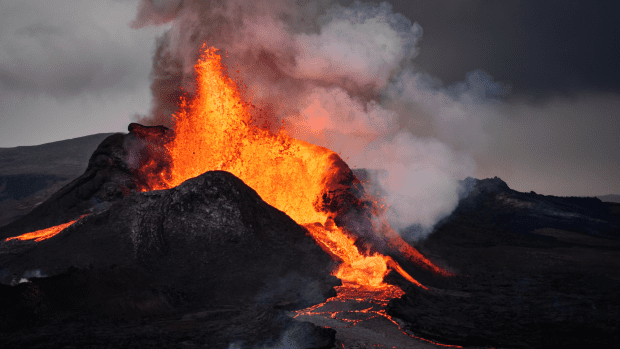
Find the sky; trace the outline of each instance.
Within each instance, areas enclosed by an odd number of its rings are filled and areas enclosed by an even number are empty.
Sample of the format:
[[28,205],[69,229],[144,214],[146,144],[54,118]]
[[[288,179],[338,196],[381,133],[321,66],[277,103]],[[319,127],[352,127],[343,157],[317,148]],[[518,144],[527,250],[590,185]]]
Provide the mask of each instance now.
[[[234,12],[194,1],[156,0],[58,0],[52,1],[0,0],[0,147],[33,145],[103,132],[125,132],[129,122],[159,123],[174,110],[174,89],[188,83],[199,40],[220,45],[231,51],[230,66],[241,65],[241,75],[247,82],[254,101],[270,108],[274,117],[290,120],[320,120],[320,130],[300,130],[296,136],[329,147],[349,159],[351,166],[398,169],[387,178],[377,178],[394,192],[402,192],[402,181],[415,180],[428,184],[428,191],[394,195],[394,205],[423,205],[407,196],[442,195],[453,205],[455,185],[449,178],[500,176],[515,190],[567,196],[587,196],[620,193],[620,153],[617,140],[620,129],[620,47],[616,41],[620,34],[611,2],[573,1],[494,1],[452,0],[446,1],[392,0],[385,4],[327,0],[290,2],[286,0],[257,1]],[[447,209],[429,207],[430,218],[414,217],[407,222],[434,221]],[[275,106],[274,99],[287,100]]]

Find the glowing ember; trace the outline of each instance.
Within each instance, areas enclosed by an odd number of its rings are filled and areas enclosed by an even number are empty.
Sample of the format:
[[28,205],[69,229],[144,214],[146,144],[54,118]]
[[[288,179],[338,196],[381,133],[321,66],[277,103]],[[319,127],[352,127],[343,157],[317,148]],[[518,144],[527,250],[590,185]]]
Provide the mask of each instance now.
[[[34,239],[37,242],[50,238],[56,235],[66,228],[75,223],[77,220],[74,220],[69,222],[55,226],[27,233],[19,236],[7,238],[5,241],[13,240],[15,239],[24,241],[25,240],[30,240]],[[84,217],[87,215],[82,215],[78,220]]]

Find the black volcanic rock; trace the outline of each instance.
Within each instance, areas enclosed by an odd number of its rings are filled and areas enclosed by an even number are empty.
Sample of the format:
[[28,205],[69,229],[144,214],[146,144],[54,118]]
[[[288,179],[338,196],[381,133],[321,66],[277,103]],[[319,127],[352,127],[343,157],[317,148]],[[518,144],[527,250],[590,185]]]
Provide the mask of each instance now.
[[[340,282],[331,275],[332,261],[305,230],[282,212],[268,205],[250,188],[229,172],[213,171],[187,181],[173,189],[132,194],[121,199],[99,212],[93,213],[51,238],[40,242],[12,240],[3,242],[0,248],[0,281],[8,286],[0,287],[3,301],[0,313],[1,339],[8,341],[44,335],[30,326],[61,332],[69,338],[87,340],[63,330],[65,321],[81,327],[85,320],[91,333],[98,321],[131,321],[155,317],[160,322],[146,321],[149,326],[174,328],[169,335],[179,340],[193,331],[204,342],[215,347],[239,340],[251,343],[275,341],[286,332],[326,345],[333,343],[333,331],[304,327],[281,315],[278,309],[297,309],[321,302],[335,294],[333,287]],[[138,335],[149,328],[139,326],[133,333]],[[127,330],[120,328],[118,336],[122,339]]]
[[[619,223],[620,211],[612,204],[593,198],[565,198],[513,191],[499,178],[481,180],[467,179],[464,187],[468,189],[454,212],[439,224],[429,238],[414,244],[422,253],[450,267],[458,275],[448,278],[411,273],[430,289],[409,288],[403,297],[391,301],[387,310],[389,314],[404,321],[404,328],[422,337],[449,344],[514,348],[585,347],[608,348],[616,347],[620,337],[620,255]],[[411,270],[411,266],[401,262],[405,270]]]

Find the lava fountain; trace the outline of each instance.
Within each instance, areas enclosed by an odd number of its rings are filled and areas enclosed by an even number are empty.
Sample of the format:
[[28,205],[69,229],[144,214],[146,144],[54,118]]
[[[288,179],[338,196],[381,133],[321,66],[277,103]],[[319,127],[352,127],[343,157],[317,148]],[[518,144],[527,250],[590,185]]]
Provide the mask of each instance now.
[[[168,168],[159,172],[149,172],[150,166],[141,167],[140,177],[148,179],[144,190],[172,188],[189,179],[211,170],[225,170],[238,177],[255,190],[269,204],[286,213],[299,224],[305,226],[322,248],[334,258],[342,262],[333,274],[348,284],[369,287],[384,287],[383,278],[391,268],[416,285],[426,288],[410,276],[391,258],[380,253],[360,252],[355,243],[357,238],[333,222],[343,205],[338,205],[336,196],[353,186],[361,186],[348,167],[334,151],[290,137],[282,128],[277,134],[256,126],[253,120],[253,106],[243,98],[238,86],[228,75],[216,48],[208,48],[203,44],[203,54],[195,66],[197,78],[197,90],[193,99],[182,98],[179,112],[173,116],[174,134],[172,140],[165,144],[170,163]],[[447,272],[430,262],[389,229],[385,229],[390,236],[387,242],[409,258],[431,270],[445,275]],[[349,197],[344,199],[346,206],[367,204],[370,200]],[[348,179],[339,178],[343,172],[350,174]]]

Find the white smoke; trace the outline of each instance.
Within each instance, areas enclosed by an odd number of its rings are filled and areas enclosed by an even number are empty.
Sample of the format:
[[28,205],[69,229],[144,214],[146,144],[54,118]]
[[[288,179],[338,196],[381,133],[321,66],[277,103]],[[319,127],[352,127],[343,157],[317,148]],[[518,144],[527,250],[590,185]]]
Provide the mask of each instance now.
[[391,223],[399,230],[415,224],[427,233],[436,222],[454,209],[458,200],[458,180],[475,174],[476,168],[471,152],[485,141],[483,121],[492,115],[495,102],[491,97],[502,94],[502,88],[481,71],[469,73],[464,82],[449,87],[415,69],[416,44],[422,35],[422,28],[402,15],[393,13],[390,4],[362,4],[357,2],[347,8],[330,1],[300,2],[283,0],[246,2],[239,0],[217,2],[143,0],[133,27],[172,22],[171,30],[159,41],[152,72],[154,100],[152,113],[146,120],[156,124],[166,124],[175,108],[176,96],[180,87],[192,93],[193,70],[202,42],[227,52],[226,61],[230,71],[247,85],[246,93],[276,126],[284,120],[288,132],[294,137],[335,150],[352,168],[380,169],[373,181],[380,184],[390,206],[388,214]]
[[331,82],[336,82],[341,79],[347,80],[360,87],[371,86],[378,90],[385,88],[391,75],[401,62],[414,57],[416,52],[415,44],[423,32],[417,23],[412,23],[402,15],[392,13],[390,5],[385,2],[377,6],[357,3],[350,8],[346,8],[336,5],[317,20],[321,25],[319,33],[296,35],[293,40],[296,49],[295,64],[295,77]]
[[25,283],[31,283],[30,279],[33,278],[42,278],[50,276],[43,272],[39,269],[32,269],[30,270],[26,270],[20,278],[14,278],[11,283],[11,286],[14,286],[18,284]]

